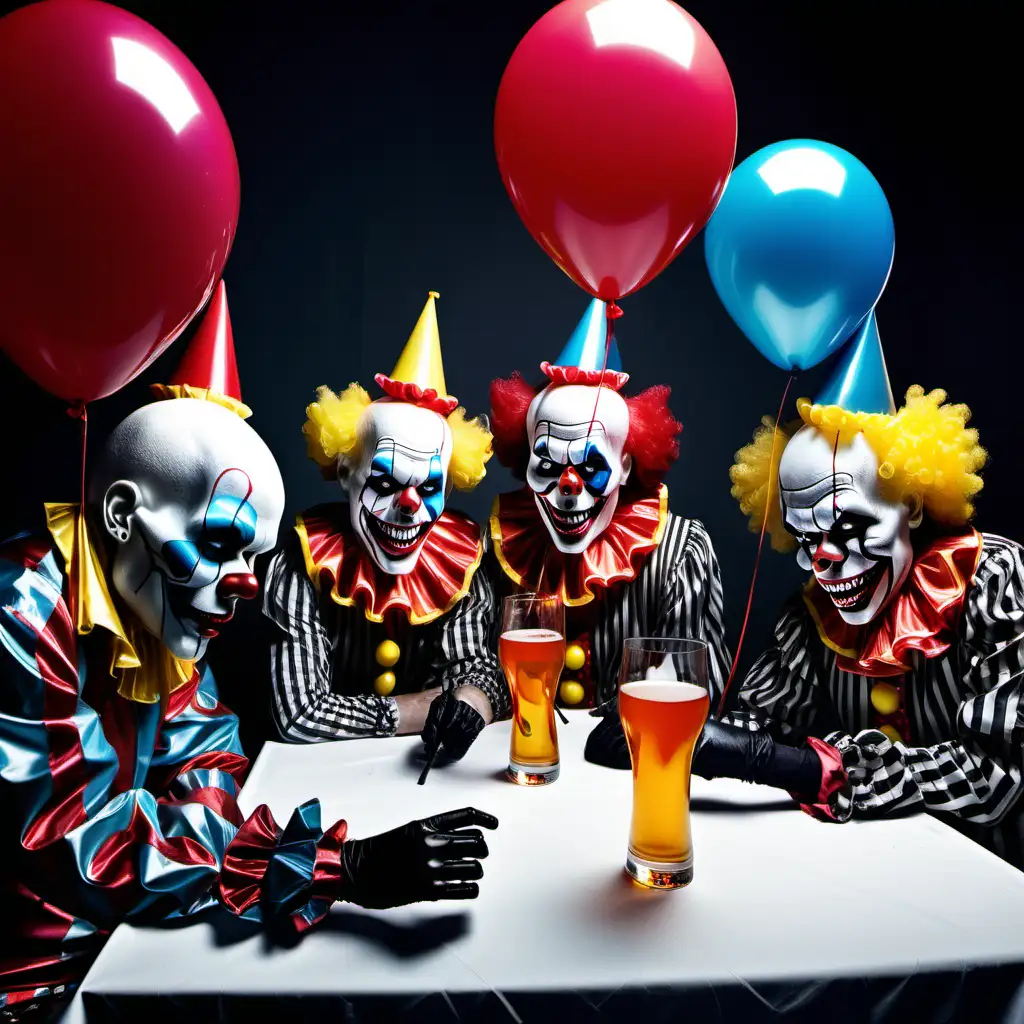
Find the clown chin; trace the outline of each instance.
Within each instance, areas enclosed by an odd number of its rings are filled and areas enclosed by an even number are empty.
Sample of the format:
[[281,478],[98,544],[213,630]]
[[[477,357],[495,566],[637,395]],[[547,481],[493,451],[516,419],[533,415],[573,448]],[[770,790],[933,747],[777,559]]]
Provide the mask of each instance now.
[[591,508],[584,511],[572,510],[560,511],[539,494],[535,493],[534,497],[553,541],[558,550],[566,554],[581,554],[604,530],[610,521],[616,505],[616,494],[599,498]]
[[877,563],[857,576],[842,580],[823,580],[819,578],[818,582],[832,601],[843,620],[850,625],[857,626],[864,625],[877,616],[889,597],[892,587],[892,567],[887,561]]
[[385,522],[369,514],[365,508],[360,508],[360,521],[366,545],[378,567],[389,575],[406,575],[416,567],[422,545],[433,523],[428,521],[408,528]]

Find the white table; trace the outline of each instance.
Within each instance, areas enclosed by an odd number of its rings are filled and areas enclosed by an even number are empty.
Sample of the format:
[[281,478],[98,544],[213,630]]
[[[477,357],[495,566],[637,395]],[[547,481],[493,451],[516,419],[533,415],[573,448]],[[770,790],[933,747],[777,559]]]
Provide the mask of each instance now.
[[724,781],[693,780],[695,879],[689,888],[667,894],[632,887],[622,873],[630,813],[630,774],[594,767],[582,759],[583,742],[595,720],[578,711],[560,731],[562,777],[549,787],[521,788],[499,779],[507,757],[509,723],[489,726],[462,763],[433,769],[425,786],[417,786],[419,738],[353,741],[305,746],[267,744],[249,776],[241,803],[246,813],[265,801],[283,826],[296,805],[318,794],[325,826],[344,815],[355,838],[444,810],[472,805],[498,816],[478,901],[436,903],[378,913],[339,905],[324,923],[292,948],[271,947],[266,938],[218,909],[185,927],[119,927],[96,962],[66,1020],[165,1020],[173,1010],[177,1020],[250,1020],[254,1011],[304,997],[289,1014],[325,1020],[612,1020],[640,1012],[653,1020],[771,1018],[788,1005],[791,1019],[855,1020],[887,998],[894,1013],[906,1002],[965,1000],[993,997],[1003,1007],[1024,974],[1024,875],[926,814],[888,821],[828,825],[805,815],[780,791]]

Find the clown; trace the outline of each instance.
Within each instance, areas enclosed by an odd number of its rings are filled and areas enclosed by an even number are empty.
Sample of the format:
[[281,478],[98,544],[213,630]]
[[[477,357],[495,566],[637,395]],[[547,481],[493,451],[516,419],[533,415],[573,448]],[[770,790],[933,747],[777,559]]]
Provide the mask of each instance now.
[[[344,820],[323,831],[316,800],[301,806],[283,832],[264,805],[245,821],[235,802],[246,766],[235,717],[219,703],[216,684],[202,660],[211,639],[232,617],[237,600],[256,597],[253,560],[274,545],[284,502],[282,478],[269,449],[243,419],[250,411],[240,402],[223,284],[174,384],[154,387],[162,399],[131,414],[113,431],[89,480],[86,515],[75,505],[46,505],[46,531],[18,536],[0,546],[0,795],[8,818],[2,842],[5,868],[0,884],[0,1019],[15,1020],[59,1001],[80,980],[112,928],[120,922],[178,917],[218,904],[236,915],[302,931],[323,917],[336,899],[376,907],[437,898],[472,898],[481,866],[473,859],[435,871],[438,840],[444,848],[462,825],[496,823],[472,810],[408,825],[372,839],[347,841]],[[470,858],[486,854],[475,831]]]
[[[750,731],[740,739],[726,724],[710,723],[704,769],[699,750],[694,770],[786,786],[816,816],[838,821],[914,809],[929,810],[1020,867],[1021,857],[1021,670],[1024,665],[1024,562],[1019,544],[969,528],[985,456],[964,405],[947,405],[944,392],[910,388],[903,408],[895,409],[873,314],[852,342],[835,375],[816,402],[799,401],[800,429],[777,433],[768,419],[732,467],[733,492],[755,531],[761,531],[767,502],[767,530],[777,551],[795,551],[800,565],[812,573],[802,592],[786,607],[775,629],[776,644],[759,658],[740,687],[729,722]],[[771,760],[815,753],[816,771],[804,772],[801,785],[775,778]],[[750,769],[755,746],[760,768]]]
[[326,478],[340,484],[346,501],[321,505],[304,513],[269,570],[263,611],[281,631],[271,653],[275,718],[283,738],[298,742],[422,733],[429,748],[441,743],[450,758],[460,758],[486,723],[506,712],[509,701],[489,640],[493,596],[486,574],[478,572],[486,541],[468,517],[445,508],[452,489],[470,490],[483,478],[491,446],[491,434],[480,420],[469,421],[446,390],[435,309],[436,292],[432,292],[391,376],[376,375],[385,396],[375,401],[356,383],[339,395],[322,386],[303,426],[309,453]]
[[607,310],[604,303],[594,299],[556,362],[540,364],[548,385],[536,390],[517,374],[491,384],[492,424],[498,458],[526,483],[525,488],[497,498],[490,521],[497,566],[494,571],[503,591],[519,588],[561,596],[566,609],[567,647],[558,700],[564,705],[613,707],[624,638],[630,636],[690,636],[708,642],[711,687],[720,693],[730,662],[723,635],[721,578],[711,541],[702,523],[670,515],[663,476],[678,455],[679,424],[667,408],[668,387],[653,387],[632,398],[620,394],[627,381],[614,337],[605,360]]

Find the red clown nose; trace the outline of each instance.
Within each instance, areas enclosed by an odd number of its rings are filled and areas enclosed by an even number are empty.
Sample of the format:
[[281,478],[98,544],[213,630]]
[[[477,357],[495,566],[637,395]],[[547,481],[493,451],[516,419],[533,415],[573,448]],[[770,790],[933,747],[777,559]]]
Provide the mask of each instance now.
[[258,581],[253,573],[232,573],[224,576],[217,587],[217,595],[223,599],[237,598],[247,600],[255,598],[258,593]]

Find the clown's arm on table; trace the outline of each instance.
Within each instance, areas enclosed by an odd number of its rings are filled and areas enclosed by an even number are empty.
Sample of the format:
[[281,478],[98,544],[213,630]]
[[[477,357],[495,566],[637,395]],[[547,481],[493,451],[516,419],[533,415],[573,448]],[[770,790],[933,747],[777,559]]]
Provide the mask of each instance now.
[[[321,918],[336,899],[379,904],[390,896],[358,840],[347,840],[344,820],[323,832],[316,800],[301,806],[283,832],[263,805],[245,822],[235,801],[247,763],[239,744],[237,718],[219,703],[212,674],[199,672],[170,695],[162,716],[160,704],[138,704],[135,716],[112,733],[114,722],[133,706],[111,690],[103,715],[92,705],[103,692],[103,681],[86,689],[75,657],[76,641],[52,550],[31,568],[36,549],[7,550],[0,564],[5,581],[0,598],[0,639],[5,650],[0,663],[0,769],[9,821],[16,829],[15,868],[21,893],[31,892],[66,924],[84,935],[108,930],[124,919],[153,919],[192,913],[218,901],[235,913],[255,920],[288,922],[300,931]],[[402,867],[412,865],[418,881],[415,894],[393,891],[404,900],[475,896],[478,864],[450,891],[418,864],[436,855],[422,838],[405,839]],[[123,779],[134,761],[119,754],[120,731],[137,729],[139,747],[158,738],[146,777]],[[365,843],[392,858],[402,844],[376,836]],[[487,852],[481,838],[468,855],[482,856]],[[462,824],[491,824],[478,815]]]
[[950,677],[945,682],[954,692],[970,696],[960,702],[950,740],[924,747],[895,742],[877,729],[865,729],[851,736],[825,707],[811,653],[818,638],[810,635],[813,627],[800,601],[793,604],[776,627],[777,645],[765,653],[752,668],[737,695],[741,709],[726,716],[729,721],[750,730],[768,729],[779,737],[822,736],[825,742],[814,741],[827,776],[831,770],[834,781],[808,811],[838,821],[854,816],[877,816],[917,805],[986,825],[997,824],[1021,796],[1024,755],[1024,726],[1018,709],[1024,706],[1024,603],[1024,561],[1019,544],[986,535],[984,548],[964,610],[960,633],[963,646],[959,679]]
[[[268,568],[264,596],[264,612],[279,628],[282,635],[271,644],[271,669],[274,717],[282,738],[294,742],[313,742],[350,738],[385,737],[421,731],[431,697],[418,693],[395,697],[364,694],[341,694],[331,689],[335,647],[343,642],[343,638],[333,645],[319,611],[319,596],[308,575],[299,537],[292,531]],[[351,619],[353,628],[365,628],[362,619]]]
[[[474,575],[468,594],[457,605],[444,622],[432,672],[441,683],[443,692],[431,704],[423,731],[425,747],[430,750],[440,741],[447,753],[455,759],[462,757],[483,727],[498,718],[507,717],[510,710],[510,696],[491,641],[496,603],[493,582],[482,566]],[[483,540],[485,558],[490,542],[485,534]]]

